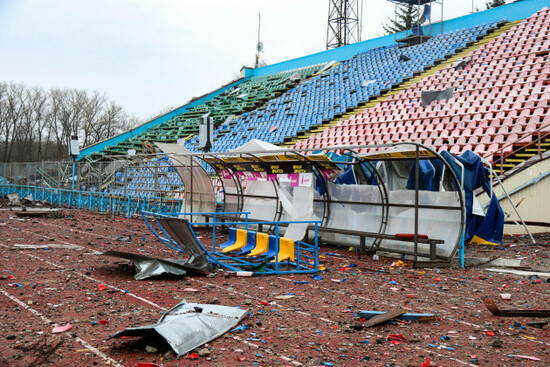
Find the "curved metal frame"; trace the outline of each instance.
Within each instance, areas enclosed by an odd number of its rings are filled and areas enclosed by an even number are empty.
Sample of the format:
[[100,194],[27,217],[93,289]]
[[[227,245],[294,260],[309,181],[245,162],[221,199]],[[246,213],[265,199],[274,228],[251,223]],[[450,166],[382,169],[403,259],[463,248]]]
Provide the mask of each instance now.
[[[436,156],[440,160],[441,160],[449,172],[457,188],[460,188],[454,191],[458,193],[460,205],[456,210],[460,209],[461,213],[461,217],[459,234],[456,240],[455,245],[455,249],[451,252],[454,254],[459,248],[464,230],[466,216],[465,207],[465,202],[461,184],[453,169],[448,163],[441,155],[431,148],[422,144],[414,142],[403,142],[399,143],[393,143],[394,146],[403,145],[415,145],[419,147],[428,151]],[[446,258],[446,260],[450,260],[453,256]]]
[[[353,158],[359,161],[359,165],[364,164],[369,169],[372,174],[373,170],[377,179],[377,187],[379,188],[382,205],[382,217],[378,233],[385,234],[389,219],[389,197],[387,188],[384,182],[381,178],[380,172],[376,169],[375,165],[371,162],[363,159],[357,156],[353,156],[349,155]],[[374,238],[372,242],[371,247],[379,247],[382,240],[381,238]],[[349,151],[355,154],[359,154],[351,149]],[[361,171],[366,179],[362,170]]]
[[[381,202],[371,203],[360,203],[366,205],[377,205],[382,207],[382,214],[378,234],[385,235],[388,227],[390,210],[391,206],[403,206],[415,208],[438,209],[438,206],[402,204],[389,202],[389,194],[387,185],[382,179],[379,171],[368,157],[361,157],[355,149],[365,146],[343,146],[339,147],[326,147],[318,150],[325,151],[338,150],[342,153],[350,156],[355,160],[351,162],[341,162],[347,165],[362,165],[375,176],[380,195]],[[264,152],[227,152],[223,153],[191,153],[188,155],[213,168],[225,192],[226,187],[225,180],[221,174],[221,169],[228,170],[235,185],[236,193],[230,195],[237,196],[237,211],[243,211],[245,194],[242,187],[243,181],[232,168],[233,164],[223,160],[221,156],[233,156],[248,157],[255,165],[256,163],[269,172],[269,164],[258,155]],[[454,255],[460,244],[465,223],[464,199],[460,183],[456,175],[444,158],[432,149],[419,143],[410,142],[366,146],[374,148],[389,148],[404,145],[411,145],[416,146],[418,151],[423,150],[430,152],[430,159],[438,159],[442,161],[452,180],[458,197],[459,206],[442,207],[439,209],[448,209],[461,210],[461,217],[459,225],[459,232],[452,253]],[[304,149],[288,151],[281,149],[281,151],[265,152],[270,154],[292,155],[293,160],[304,163],[307,171],[313,173],[316,178],[322,180],[328,189],[328,181],[322,173],[323,168],[322,163],[312,159],[303,153],[314,151],[310,149]],[[327,189],[322,198],[323,204],[322,222],[324,226],[331,217],[332,198]],[[265,197],[276,200],[277,211],[274,215],[274,221],[280,220],[282,213],[282,209],[279,196],[276,189],[276,197]],[[374,236],[370,248],[385,249],[382,245],[383,238]],[[450,260],[450,256],[437,255],[438,259]],[[411,156],[402,159],[426,159],[426,157],[420,157]],[[401,251],[397,253],[412,254],[409,250]],[[279,185],[279,181],[273,181],[274,189]],[[224,208],[226,205],[226,195],[223,199]],[[364,178],[366,173],[361,169]]]

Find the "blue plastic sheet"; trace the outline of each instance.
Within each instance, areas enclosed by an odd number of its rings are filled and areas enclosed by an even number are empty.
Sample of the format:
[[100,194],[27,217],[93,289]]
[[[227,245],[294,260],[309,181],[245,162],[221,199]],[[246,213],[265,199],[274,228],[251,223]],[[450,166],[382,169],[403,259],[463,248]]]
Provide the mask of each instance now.
[[[502,243],[504,220],[504,214],[497,199],[493,196],[486,213],[484,217],[473,214],[473,210],[474,190],[480,187],[490,196],[491,190],[488,174],[488,169],[484,167],[480,157],[471,151],[467,151],[457,157],[445,151],[441,154],[451,167],[456,174],[459,180],[463,180],[463,186],[465,197],[466,216],[465,235],[465,241],[468,242],[472,240],[474,236],[488,243],[498,244]],[[462,170],[457,161],[464,166],[464,177],[462,177]]]

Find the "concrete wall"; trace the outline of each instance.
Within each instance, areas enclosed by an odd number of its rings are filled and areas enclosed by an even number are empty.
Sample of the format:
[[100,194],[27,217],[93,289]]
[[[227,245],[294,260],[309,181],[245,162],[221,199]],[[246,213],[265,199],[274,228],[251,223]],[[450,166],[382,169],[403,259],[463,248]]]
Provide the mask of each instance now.
[[[548,215],[548,206],[550,203],[550,175],[538,182],[519,191],[510,195],[524,221],[543,222],[550,223],[550,215]],[[515,174],[506,179],[503,183],[506,190],[510,193],[516,191],[516,189],[534,179],[538,178],[544,174],[550,172],[550,157],[535,164],[534,165]],[[505,198],[499,201],[505,213],[505,220],[518,220],[509,201]],[[526,232],[522,226],[510,225],[504,225],[504,233],[515,234],[525,234]],[[550,230],[548,227],[534,226],[529,226],[529,230],[533,233],[547,232]],[[477,198],[483,204],[488,201],[488,196],[484,193]],[[504,193],[500,187],[495,187],[494,192],[500,198]]]

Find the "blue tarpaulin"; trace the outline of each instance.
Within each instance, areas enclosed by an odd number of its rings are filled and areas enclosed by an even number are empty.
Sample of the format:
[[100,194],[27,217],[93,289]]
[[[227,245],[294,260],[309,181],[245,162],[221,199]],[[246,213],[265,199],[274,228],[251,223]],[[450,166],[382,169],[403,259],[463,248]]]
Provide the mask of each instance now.
[[[484,167],[480,157],[471,151],[467,151],[457,157],[445,151],[440,154],[448,162],[459,179],[463,181],[463,186],[465,197],[466,218],[465,235],[465,241],[486,244],[501,244],[502,242],[504,219],[504,213],[497,199],[493,196],[485,216],[481,216],[473,214],[474,190],[480,187],[490,196],[491,190],[488,174],[488,169]],[[457,161],[464,166],[464,175],[462,178],[462,169]]]
[[[441,178],[443,171],[444,166],[442,162],[438,159],[434,159],[430,160],[419,160],[419,190],[434,191],[439,191]],[[411,168],[409,176],[407,183],[407,189],[411,190],[415,190],[415,162]]]

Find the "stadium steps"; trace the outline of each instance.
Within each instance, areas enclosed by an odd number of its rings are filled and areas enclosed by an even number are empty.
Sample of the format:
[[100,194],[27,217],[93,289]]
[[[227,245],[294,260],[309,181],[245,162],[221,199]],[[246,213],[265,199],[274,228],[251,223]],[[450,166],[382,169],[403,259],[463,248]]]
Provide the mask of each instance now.
[[[533,157],[540,153],[536,142],[528,145],[524,148],[520,150],[516,153],[505,159],[502,168],[502,173],[501,168],[498,162],[493,164],[494,166],[493,168],[496,173],[499,174],[503,173],[509,170]],[[545,138],[540,144],[540,152],[543,153],[550,150],[550,138]]]
[[344,114],[336,119],[330,121],[303,134],[298,136],[294,139],[284,143],[280,146],[294,146],[298,140],[308,139],[311,135],[323,132],[324,130],[332,127],[370,108],[396,94],[411,87],[415,83],[419,82],[443,69],[449,65],[454,63],[484,45],[497,38],[514,26],[522,22],[524,20],[518,20],[511,22],[504,22],[497,28],[487,34],[482,38],[475,42],[470,46],[461,50],[452,56],[438,63],[434,66],[414,76],[410,79],[398,85],[387,92],[382,94],[366,103],[359,106],[353,110]]

